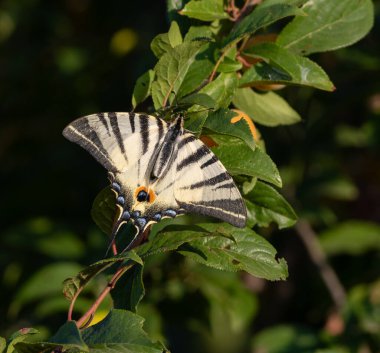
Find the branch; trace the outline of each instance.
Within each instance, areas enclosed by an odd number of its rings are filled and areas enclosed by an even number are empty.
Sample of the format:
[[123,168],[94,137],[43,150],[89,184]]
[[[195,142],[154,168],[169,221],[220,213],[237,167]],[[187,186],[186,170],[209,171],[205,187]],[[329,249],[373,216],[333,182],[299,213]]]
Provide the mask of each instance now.
[[131,268],[134,264],[128,264],[130,265],[120,267],[115,273],[112,278],[108,283],[99,296],[90,308],[76,323],[77,327],[79,328],[83,328],[87,327],[90,323],[91,319],[94,315],[97,309],[101,303],[110,291],[113,289],[117,282],[124,273]]
[[346,293],[344,288],[332,267],[329,264],[325,254],[318,241],[317,236],[310,224],[310,223],[305,220],[299,220],[295,227],[298,234],[302,240],[312,260],[319,270],[322,278],[338,310],[341,310],[346,300]]

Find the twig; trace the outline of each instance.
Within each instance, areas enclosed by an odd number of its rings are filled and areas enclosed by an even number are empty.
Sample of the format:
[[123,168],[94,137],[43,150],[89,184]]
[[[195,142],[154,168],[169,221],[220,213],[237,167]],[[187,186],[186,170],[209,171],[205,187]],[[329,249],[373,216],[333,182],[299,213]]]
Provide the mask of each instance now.
[[107,295],[114,287],[116,283],[122,275],[134,265],[135,264],[131,264],[126,266],[121,266],[115,273],[112,278],[108,283],[99,296],[90,308],[76,323],[77,327],[79,328],[83,328],[84,324],[88,324],[86,326],[90,323],[89,318],[94,315],[97,309],[101,303]]
[[343,306],[346,300],[346,293],[344,288],[332,267],[328,263],[326,256],[319,243],[316,234],[309,223],[305,220],[299,220],[295,227],[298,234],[304,243],[307,250],[312,260],[319,270],[322,278],[338,310],[342,309]]

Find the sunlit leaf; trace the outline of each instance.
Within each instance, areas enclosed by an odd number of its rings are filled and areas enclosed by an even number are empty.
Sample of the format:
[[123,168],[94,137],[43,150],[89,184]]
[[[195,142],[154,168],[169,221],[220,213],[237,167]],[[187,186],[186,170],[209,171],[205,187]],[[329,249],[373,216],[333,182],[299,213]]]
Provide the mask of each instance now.
[[152,96],[155,108],[158,109],[165,107],[167,103],[171,103],[175,97],[179,98],[177,94],[191,65],[194,61],[196,55],[199,51],[203,43],[197,42],[186,42],[180,45],[179,45],[162,55],[155,68],[156,77],[152,85]]
[[231,119],[237,115],[237,113],[233,111],[225,109],[219,109],[219,110],[208,115],[208,117],[203,127],[220,134],[223,134],[240,138],[242,140],[253,150],[255,149],[255,142],[253,138],[252,134],[246,121],[242,119],[236,123],[232,123]]
[[[251,35],[261,28],[266,27],[275,22],[285,17],[292,16],[303,13],[298,7],[292,4],[278,3],[267,5],[263,4],[258,6],[247,16],[235,26],[225,41],[225,46],[239,40],[246,35]],[[302,1],[298,1],[296,3],[302,3]]]
[[308,16],[298,17],[288,24],[280,34],[277,40],[278,44],[296,53],[307,55],[312,53],[332,50],[344,47],[355,43],[368,33],[373,25],[374,15],[373,4],[371,0],[342,0],[338,1],[322,0],[313,0],[306,3],[302,9]]
[[238,83],[242,86],[251,85],[255,83],[283,83],[309,86],[328,91],[331,91],[335,88],[322,68],[312,61],[304,57],[293,54],[285,49],[273,43],[263,43],[251,47],[242,53],[247,56],[264,60],[264,63],[258,63],[254,65],[248,70],[244,74]]
[[200,91],[200,92],[208,95],[213,98],[216,103],[215,109],[223,108],[227,108],[229,105],[235,92],[238,85],[238,79],[235,72],[231,73],[222,73],[215,79],[209,83],[204,87]]
[[204,21],[212,21],[220,19],[225,19],[229,18],[228,14],[224,10],[223,6],[224,0],[190,0],[180,12],[181,14],[186,16],[192,18]]
[[290,125],[299,122],[301,119],[298,113],[279,95],[271,91],[264,93],[258,93],[249,88],[241,88],[236,90],[233,100],[233,104],[239,109],[245,112],[254,121],[265,126]]

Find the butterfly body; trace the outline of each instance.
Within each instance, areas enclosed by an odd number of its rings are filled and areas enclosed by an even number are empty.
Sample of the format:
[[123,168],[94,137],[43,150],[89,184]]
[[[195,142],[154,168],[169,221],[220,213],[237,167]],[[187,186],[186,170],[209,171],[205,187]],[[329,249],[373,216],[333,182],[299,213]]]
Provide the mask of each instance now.
[[87,150],[108,170],[112,189],[116,195],[116,203],[119,210],[119,216],[116,222],[118,229],[122,223],[132,221],[138,230],[138,234],[144,232],[150,224],[158,222],[164,218],[172,218],[185,213],[194,212],[219,218],[239,227],[244,227],[246,219],[246,209],[238,189],[224,167],[214,154],[198,139],[183,127],[183,118],[179,117],[169,123],[160,118],[143,114],[129,113],[100,113],[79,118],[67,126],[63,132],[64,136]]

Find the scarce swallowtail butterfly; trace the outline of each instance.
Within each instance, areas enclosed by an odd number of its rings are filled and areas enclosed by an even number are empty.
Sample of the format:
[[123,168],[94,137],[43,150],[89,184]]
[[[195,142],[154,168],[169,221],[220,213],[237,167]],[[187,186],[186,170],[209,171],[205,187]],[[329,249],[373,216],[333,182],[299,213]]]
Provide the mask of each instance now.
[[115,235],[122,224],[131,220],[138,231],[129,248],[148,227],[164,218],[172,218],[185,213],[197,213],[218,218],[238,227],[244,227],[246,222],[246,208],[238,189],[223,165],[204,143],[183,127],[183,117],[178,117],[171,123],[154,116],[134,113],[113,113],[109,112],[90,115],[77,119],[64,129],[63,134],[67,139],[78,144],[89,152],[101,164],[108,170],[112,189],[116,195],[116,202],[120,212],[114,228]]

